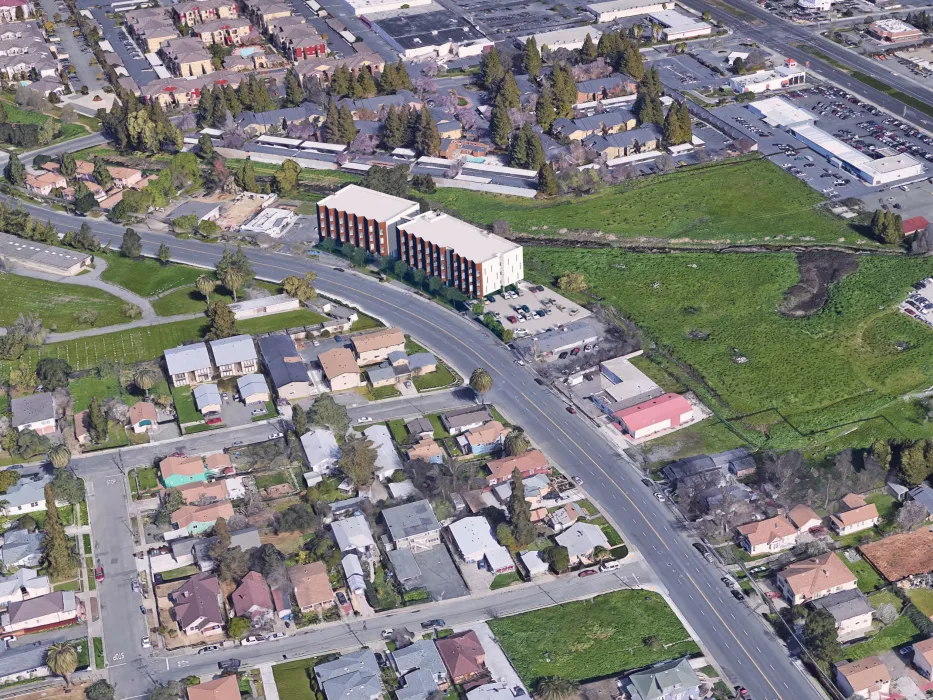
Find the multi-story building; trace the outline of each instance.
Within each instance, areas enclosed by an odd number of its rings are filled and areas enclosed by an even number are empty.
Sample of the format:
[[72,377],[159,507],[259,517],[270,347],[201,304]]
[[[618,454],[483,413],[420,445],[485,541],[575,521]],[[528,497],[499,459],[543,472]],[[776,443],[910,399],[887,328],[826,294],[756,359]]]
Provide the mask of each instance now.
[[41,78],[57,78],[60,69],[60,65],[34,22],[13,22],[0,28],[0,69],[10,80],[36,69]]
[[406,217],[417,216],[420,206],[415,202],[354,185],[348,185],[336,193],[317,202],[320,239],[329,238],[339,243],[362,247],[374,255],[398,257],[398,239],[397,224]]
[[168,13],[163,8],[155,9],[149,8],[126,13],[125,22],[131,34],[140,46],[147,52],[156,53],[165,42],[180,37]]
[[361,52],[345,58],[321,58],[310,61],[301,62],[295,66],[303,85],[306,79],[317,80],[323,86],[327,86],[336,69],[343,66],[347,67],[355,77],[359,70],[369,70],[375,78],[379,77],[385,65],[384,60],[377,54],[364,48]]
[[217,19],[231,19],[239,16],[236,0],[193,0],[188,2],[182,2],[175,5],[173,11],[178,22],[184,25],[192,25]]
[[247,335],[239,335],[210,342],[210,348],[214,358],[214,362],[222,378],[250,374],[258,372],[258,358],[252,338]]
[[411,268],[420,269],[431,275],[440,277],[442,281],[455,287],[469,297],[481,297],[522,280],[524,273],[522,247],[446,214],[430,211],[398,224],[399,255]]
[[[249,16],[257,26],[267,30],[269,25],[273,20],[282,19],[293,15],[292,9],[290,5],[284,3],[265,0],[244,0],[244,7],[245,13]],[[295,23],[302,21],[296,17]]]
[[235,18],[210,20],[193,26],[192,33],[206,45],[217,44],[227,46],[238,46],[249,36],[252,30],[252,25],[248,19],[239,17]]
[[0,0],[0,22],[7,23],[23,21],[35,15],[32,4],[29,0]]
[[167,68],[175,75],[182,77],[196,77],[210,74],[214,70],[211,56],[200,39],[189,36],[189,38],[172,39],[164,43],[160,49]]
[[219,85],[237,87],[243,78],[244,74],[233,71],[223,71],[195,78],[183,79],[175,77],[151,81],[138,91],[141,98],[147,102],[157,101],[165,109],[197,105],[203,90]]
[[165,359],[168,373],[172,381],[173,386],[195,385],[209,380],[213,374],[213,367],[205,343],[195,343],[190,345],[169,349],[164,352]]
[[324,39],[313,26],[303,23],[276,20],[271,22],[268,28],[271,37],[277,48],[291,60],[299,60],[326,55],[327,47]]

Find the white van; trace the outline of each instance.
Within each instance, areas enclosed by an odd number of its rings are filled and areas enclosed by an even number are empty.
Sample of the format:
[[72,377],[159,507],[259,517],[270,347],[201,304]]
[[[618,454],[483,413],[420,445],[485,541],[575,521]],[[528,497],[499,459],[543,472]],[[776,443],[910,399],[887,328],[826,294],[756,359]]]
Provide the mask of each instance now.
[[621,566],[618,561],[612,560],[614,561],[605,561],[601,563],[599,567],[600,571],[609,571],[618,570]]

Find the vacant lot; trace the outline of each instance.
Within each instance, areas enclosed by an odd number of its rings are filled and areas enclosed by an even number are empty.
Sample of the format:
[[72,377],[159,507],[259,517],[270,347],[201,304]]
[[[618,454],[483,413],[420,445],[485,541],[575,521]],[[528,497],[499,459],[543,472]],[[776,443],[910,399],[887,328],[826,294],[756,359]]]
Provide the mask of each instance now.
[[[527,276],[550,283],[567,269],[583,272],[593,294],[642,327],[649,338],[674,359],[697,370],[706,386],[669,361],[663,367],[717,408],[720,417],[749,416],[743,423],[752,440],[778,448],[812,443],[809,433],[889,412],[896,430],[878,420],[874,429],[892,437],[922,436],[924,423],[908,421],[901,395],[933,384],[933,331],[893,309],[914,282],[933,273],[933,260],[864,256],[857,271],[832,287],[824,309],[807,318],[789,318],[777,312],[787,290],[799,281],[796,258],[789,254],[677,254],[657,255],[606,250],[571,251],[526,247]],[[789,420],[803,436],[783,422],[778,412]],[[832,433],[817,439],[830,440]]]
[[155,259],[143,258],[136,260],[123,257],[118,254],[106,255],[107,268],[102,274],[103,280],[123,287],[141,296],[148,297],[160,294],[183,285],[192,285],[199,276],[210,272],[197,268],[174,264],[164,265]]
[[813,210],[823,198],[816,192],[769,161],[752,159],[683,170],[668,175],[649,177],[607,188],[587,197],[563,197],[547,201],[485,194],[445,187],[429,197],[433,204],[483,226],[502,218],[510,223],[513,232],[557,235],[561,229],[599,231],[627,238],[664,239],[685,239],[718,243],[770,239],[779,236],[799,244],[801,238],[810,238],[815,241],[862,240],[858,234],[840,219]]
[[94,309],[100,314],[94,325],[103,326],[128,322],[122,311],[123,301],[107,292],[78,285],[54,282],[11,274],[0,273],[0,326],[10,326],[20,313],[33,313],[41,318],[46,328],[53,328],[60,332],[65,332],[89,328],[89,324],[77,322],[74,313],[86,309]]
[[272,667],[273,674],[280,698],[291,700],[315,700],[316,694],[312,687],[314,680],[314,673],[313,669],[317,662],[324,659],[312,658],[277,664]]
[[579,681],[612,675],[660,661],[698,652],[698,648],[668,605],[658,594],[646,591],[620,591],[588,600],[489,621],[489,625],[524,682],[532,688],[542,677],[555,676],[568,680]]
[[[883,629],[867,641],[845,647],[842,651],[840,658],[852,661],[883,653],[920,640],[926,637],[917,628],[908,616],[902,614],[891,624],[883,627]],[[869,597],[870,602],[877,610],[882,604],[892,602],[891,598],[897,598],[893,594],[885,593],[878,593]],[[901,605],[895,605],[899,610]]]

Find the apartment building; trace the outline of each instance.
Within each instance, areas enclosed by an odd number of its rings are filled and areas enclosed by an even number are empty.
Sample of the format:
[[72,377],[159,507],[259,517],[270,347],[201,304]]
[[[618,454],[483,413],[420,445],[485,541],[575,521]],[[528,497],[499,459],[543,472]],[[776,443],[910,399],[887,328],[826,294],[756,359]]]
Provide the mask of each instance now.
[[236,18],[212,20],[195,25],[192,30],[193,35],[200,39],[207,46],[214,44],[226,46],[238,46],[249,36],[252,30],[252,26],[248,18]]
[[22,21],[34,16],[34,12],[32,4],[29,0],[3,0],[0,3],[0,22],[5,23],[17,22]]
[[524,275],[522,247],[444,213],[429,211],[399,224],[399,255],[410,267],[423,270],[429,275],[438,276],[447,284],[455,287],[470,297],[481,297],[518,282]]
[[258,358],[255,346],[251,337],[247,335],[239,335],[210,342],[210,348],[214,358],[214,362],[222,378],[256,373],[258,369]]
[[179,24],[191,26],[192,25],[217,19],[231,19],[239,16],[236,0],[194,0],[187,2],[182,2],[175,5],[173,11]]
[[360,366],[364,366],[379,363],[390,358],[391,354],[396,352],[405,354],[405,336],[398,328],[384,328],[355,335],[351,339]]
[[168,14],[163,8],[136,10],[125,14],[125,23],[133,37],[145,52],[154,53],[158,51],[165,42],[181,37]]
[[227,85],[236,88],[244,78],[244,73],[226,70],[194,78],[183,79],[176,77],[154,80],[139,89],[138,85],[135,90],[146,103],[156,101],[165,109],[197,105],[204,90],[220,85]]
[[164,354],[167,370],[174,387],[198,384],[207,381],[212,377],[213,369],[210,357],[207,350],[207,346],[203,343],[195,343],[190,345],[167,349]]
[[167,68],[175,75],[181,77],[197,77],[210,74],[214,70],[211,56],[200,39],[193,37],[173,39],[164,43],[160,49]]
[[398,238],[397,225],[403,218],[417,216],[420,206],[415,202],[354,185],[349,185],[317,203],[320,239],[329,238],[341,244],[347,243],[365,249],[375,255],[398,257]]
[[326,55],[327,51],[327,46],[324,38],[314,27],[308,24],[285,20],[276,20],[269,23],[268,30],[275,46],[289,59],[296,61]]

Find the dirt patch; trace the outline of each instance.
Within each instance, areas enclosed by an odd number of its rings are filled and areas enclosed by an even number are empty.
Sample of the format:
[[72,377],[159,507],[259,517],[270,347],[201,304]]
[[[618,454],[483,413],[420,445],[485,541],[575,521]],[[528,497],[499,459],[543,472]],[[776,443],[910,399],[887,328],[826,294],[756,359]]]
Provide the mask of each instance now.
[[779,308],[779,312],[789,317],[804,317],[812,315],[822,309],[828,298],[830,285],[841,280],[858,269],[858,258],[852,253],[832,251],[805,251],[797,253],[800,281],[786,292],[784,300]]
[[861,546],[860,550],[862,554],[882,576],[892,583],[910,576],[928,573],[933,570],[933,533],[924,528],[915,532],[893,535],[881,541]]

